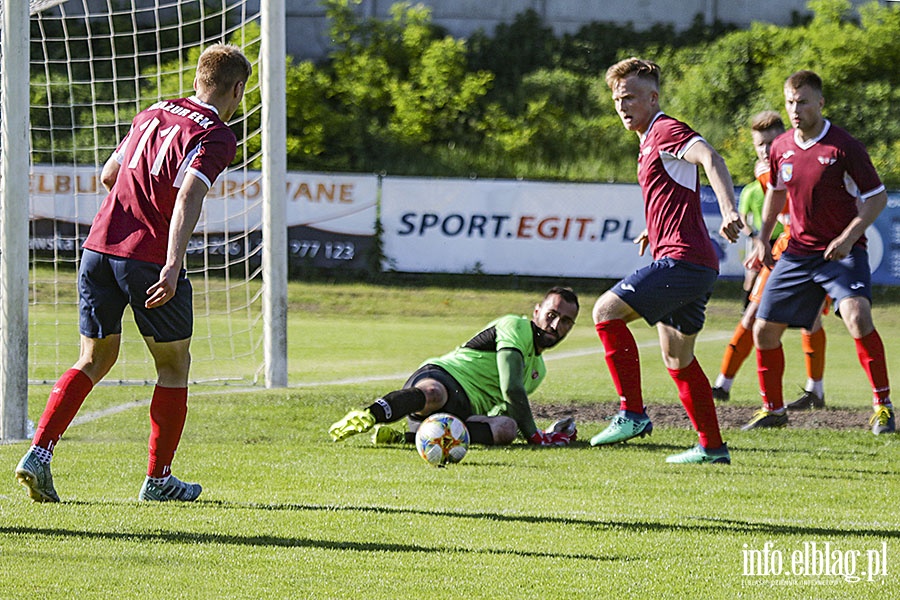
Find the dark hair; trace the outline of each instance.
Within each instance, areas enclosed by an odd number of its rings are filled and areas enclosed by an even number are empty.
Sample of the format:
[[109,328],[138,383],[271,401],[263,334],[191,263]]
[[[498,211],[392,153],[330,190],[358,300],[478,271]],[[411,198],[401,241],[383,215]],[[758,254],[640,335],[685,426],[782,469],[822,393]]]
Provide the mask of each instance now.
[[544,297],[544,299],[552,295],[558,295],[564,299],[568,303],[573,304],[580,309],[578,298],[575,292],[571,288],[562,286],[554,286],[548,290]]
[[794,73],[787,78],[785,84],[796,90],[805,86],[810,88],[821,94],[823,90],[823,82],[819,75],[812,71],[808,70],[802,70]]

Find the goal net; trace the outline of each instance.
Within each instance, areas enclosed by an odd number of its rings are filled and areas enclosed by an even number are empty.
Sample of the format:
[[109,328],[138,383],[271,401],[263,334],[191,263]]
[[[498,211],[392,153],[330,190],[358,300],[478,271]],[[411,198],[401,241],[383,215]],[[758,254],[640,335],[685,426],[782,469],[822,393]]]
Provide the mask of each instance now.
[[[209,192],[200,221],[189,248],[186,267],[194,289],[195,322],[192,349],[191,383],[210,382],[256,383],[263,370],[262,276],[261,109],[259,82],[259,0],[70,0],[35,11],[31,17],[30,78],[31,158],[28,311],[29,362],[28,375],[30,383],[51,383],[78,358],[79,342],[76,279],[82,244],[105,192],[99,181],[100,169],[129,128],[133,115],[158,100],[191,95],[195,66],[202,48],[224,40],[242,48],[255,67],[246,91],[243,104],[230,123],[238,138],[237,158]],[[104,382],[141,383],[156,381],[154,365],[128,311],[125,316],[119,360]]]

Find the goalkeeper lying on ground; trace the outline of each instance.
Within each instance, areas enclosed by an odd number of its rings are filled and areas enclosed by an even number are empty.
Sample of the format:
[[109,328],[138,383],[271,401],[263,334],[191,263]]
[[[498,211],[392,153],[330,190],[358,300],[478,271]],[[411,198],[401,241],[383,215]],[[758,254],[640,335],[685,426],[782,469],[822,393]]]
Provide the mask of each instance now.
[[[519,431],[528,442],[538,445],[564,446],[575,440],[576,432],[571,419],[558,422],[546,431],[539,430],[534,421],[528,397],[539,385],[547,372],[541,352],[558,344],[573,327],[579,308],[577,295],[569,288],[553,287],[535,307],[531,321],[526,316],[507,315],[494,320],[462,346],[441,357],[429,359],[407,380],[402,389],[385,394],[363,410],[353,410],[329,428],[329,434],[336,441],[376,428],[372,438],[375,443],[412,442],[416,430],[423,419],[436,412],[448,412],[464,420],[474,443],[489,445],[511,444]],[[408,416],[408,434],[382,424],[397,421]]]

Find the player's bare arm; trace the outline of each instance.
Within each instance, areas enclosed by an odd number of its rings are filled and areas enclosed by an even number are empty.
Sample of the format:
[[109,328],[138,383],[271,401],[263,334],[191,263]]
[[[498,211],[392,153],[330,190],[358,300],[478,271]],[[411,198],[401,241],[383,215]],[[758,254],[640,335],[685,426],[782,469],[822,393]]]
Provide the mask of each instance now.
[[702,167],[716,196],[723,221],[719,232],[722,237],[733,243],[737,242],[744,225],[737,208],[737,204],[735,199],[733,182],[724,160],[705,140],[698,140],[685,153],[683,157],[686,161]]
[[111,191],[117,179],[120,168],[120,164],[114,156],[111,156],[104,165],[101,172],[101,182],[107,191],[107,192]]
[[774,261],[772,257],[770,239],[775,226],[787,200],[787,192],[783,190],[776,190],[769,188],[766,192],[762,213],[762,223],[757,236],[754,241],[754,246],[744,263],[748,268],[759,268],[764,265],[770,267],[774,266]]
[[846,257],[860,237],[864,234],[866,229],[872,224],[887,204],[887,191],[882,191],[863,202],[858,203],[859,209],[859,215],[851,221],[841,234],[829,243],[824,253],[824,259],[829,260],[840,260]]
[[649,234],[646,228],[633,240],[633,243],[638,245],[639,256],[643,256],[649,243]]
[[164,305],[174,296],[188,243],[199,219],[204,199],[209,189],[204,181],[188,172],[176,197],[175,205],[170,225],[166,264],[161,269],[159,281],[147,290],[148,297],[145,303],[147,309]]

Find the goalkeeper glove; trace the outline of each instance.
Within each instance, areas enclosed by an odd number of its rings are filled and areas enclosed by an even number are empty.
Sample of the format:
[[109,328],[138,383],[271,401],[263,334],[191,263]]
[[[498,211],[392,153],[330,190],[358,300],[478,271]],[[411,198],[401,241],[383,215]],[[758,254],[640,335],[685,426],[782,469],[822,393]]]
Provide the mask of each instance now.
[[577,431],[574,418],[572,417],[567,417],[553,422],[547,429],[543,430],[548,433],[559,433],[557,432],[565,433],[570,436],[571,440],[575,440],[577,436]]
[[575,437],[563,432],[554,432],[538,431],[528,438],[529,443],[540,446],[567,446]]

